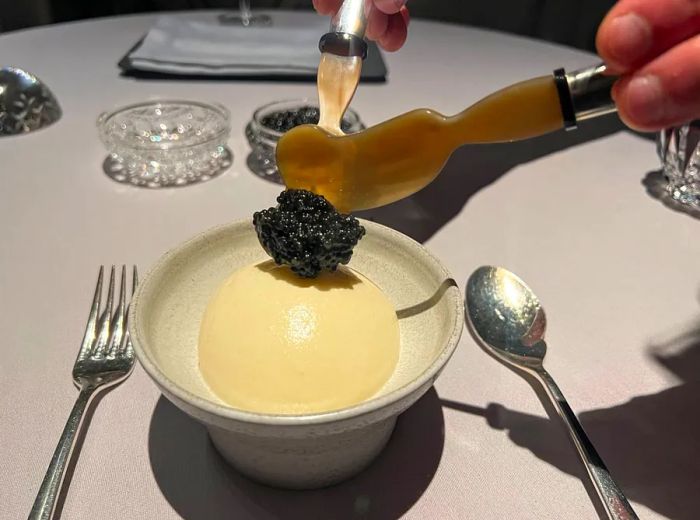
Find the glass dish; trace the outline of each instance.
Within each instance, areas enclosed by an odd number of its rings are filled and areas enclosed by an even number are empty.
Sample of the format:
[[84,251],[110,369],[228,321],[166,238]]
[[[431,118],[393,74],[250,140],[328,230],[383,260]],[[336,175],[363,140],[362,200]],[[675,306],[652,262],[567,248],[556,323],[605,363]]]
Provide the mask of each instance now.
[[231,165],[232,155],[226,146],[230,133],[230,114],[223,105],[179,100],[162,100],[128,105],[99,116],[97,123],[100,139],[110,153],[104,163],[104,171],[115,181],[153,188],[186,185],[211,179],[224,171]]
[[[266,124],[266,119],[279,113],[302,110],[308,108],[319,109],[317,100],[301,99],[272,102],[256,110],[246,128],[246,136],[251,146],[252,150],[248,158],[248,165],[253,173],[270,181],[282,184],[282,180],[277,167],[275,155],[276,145],[283,133]],[[342,126],[345,133],[355,133],[365,128],[358,115],[354,110],[349,107],[343,118]]]

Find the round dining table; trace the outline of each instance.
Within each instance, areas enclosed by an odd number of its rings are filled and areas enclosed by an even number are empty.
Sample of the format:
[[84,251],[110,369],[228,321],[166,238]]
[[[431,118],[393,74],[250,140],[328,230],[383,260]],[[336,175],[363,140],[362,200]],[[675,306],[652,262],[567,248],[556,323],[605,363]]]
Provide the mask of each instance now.
[[[77,393],[70,374],[82,336],[99,265],[136,264],[144,275],[162,254],[197,233],[273,205],[282,187],[251,173],[246,160],[251,150],[243,132],[255,108],[274,100],[315,96],[313,82],[137,79],[121,75],[116,62],[150,29],[155,15],[134,15],[55,25],[0,35],[0,64],[21,67],[45,81],[64,111],[60,121],[37,132],[0,138],[0,460],[1,518],[14,519],[27,516]],[[359,215],[397,229],[419,241],[444,263],[462,290],[470,274],[481,265],[500,265],[516,273],[535,290],[548,314],[546,367],[560,386],[606,464],[642,519],[695,519],[700,509],[700,268],[700,220],[664,201],[654,138],[629,132],[614,115],[582,123],[579,129],[521,142],[461,147],[432,184],[406,200]],[[386,450],[366,471],[345,483],[316,491],[284,491],[250,482],[228,467],[213,448],[203,427],[166,400],[139,365],[125,382],[106,395],[94,410],[60,506],[61,518],[68,519],[521,519],[596,519],[601,511],[565,430],[527,381],[489,356],[465,328],[458,349],[433,388],[401,417]],[[412,20],[408,42],[400,52],[384,54],[389,73],[386,83],[361,83],[352,105],[368,126],[420,106],[452,115],[500,87],[563,67],[571,70],[596,63],[594,55],[554,44],[458,25]],[[126,104],[160,97],[220,102],[231,110],[231,168],[210,181],[178,188],[148,189],[113,182],[101,169],[107,153],[99,140],[95,120],[102,111]],[[315,15],[280,11],[271,14],[291,21]]]

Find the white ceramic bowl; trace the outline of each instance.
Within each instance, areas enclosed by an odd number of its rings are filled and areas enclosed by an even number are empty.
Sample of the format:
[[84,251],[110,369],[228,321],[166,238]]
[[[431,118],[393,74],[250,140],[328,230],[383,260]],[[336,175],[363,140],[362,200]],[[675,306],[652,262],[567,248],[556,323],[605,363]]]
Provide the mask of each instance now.
[[398,415],[420,398],[431,386],[455,350],[463,328],[463,305],[456,283],[436,258],[418,243],[394,230],[363,220],[367,233],[356,248],[350,267],[363,274],[380,287],[394,304],[399,318],[401,344],[398,365],[392,377],[375,398],[351,407],[326,413],[303,415],[266,415],[237,410],[225,404],[212,393],[203,380],[198,367],[198,337],[201,320],[208,300],[218,286],[237,268],[266,259],[250,221],[240,221],[204,232],[164,255],[142,282],[131,304],[129,329],[138,358],[165,396],[181,409],[206,425],[213,442],[224,458],[242,473],[263,483],[287,488],[315,488],[336,483],[358,473],[377,456],[390,438]]

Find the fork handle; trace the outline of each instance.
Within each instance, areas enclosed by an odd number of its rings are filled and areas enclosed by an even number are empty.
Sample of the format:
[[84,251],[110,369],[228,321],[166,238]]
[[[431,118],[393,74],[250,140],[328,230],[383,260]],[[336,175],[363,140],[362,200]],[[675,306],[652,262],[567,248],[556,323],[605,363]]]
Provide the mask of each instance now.
[[545,389],[547,394],[563,422],[593,484],[610,520],[638,520],[638,517],[622,491],[617,485],[587,435],[556,383],[543,367],[535,371]]
[[65,476],[66,469],[70,461],[74,446],[82,425],[85,412],[95,394],[95,388],[83,388],[80,392],[68,419],[45,475],[29,516],[27,520],[48,520],[53,518],[57,502]]

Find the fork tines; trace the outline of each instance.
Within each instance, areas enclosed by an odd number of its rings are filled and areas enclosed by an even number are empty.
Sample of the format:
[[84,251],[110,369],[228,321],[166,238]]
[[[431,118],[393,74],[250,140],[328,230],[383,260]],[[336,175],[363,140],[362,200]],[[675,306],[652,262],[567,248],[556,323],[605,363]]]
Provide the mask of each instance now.
[[115,266],[111,267],[106,299],[103,310],[102,298],[104,271],[104,266],[100,267],[96,288],[83,340],[78,356],[78,360],[83,360],[89,358],[114,357],[126,354],[132,349],[127,327],[128,304],[136,289],[138,279],[137,266],[133,266],[131,290],[131,295],[127,295],[127,273],[126,268],[124,264],[121,269],[119,297],[116,309],[114,311],[115,276]]

